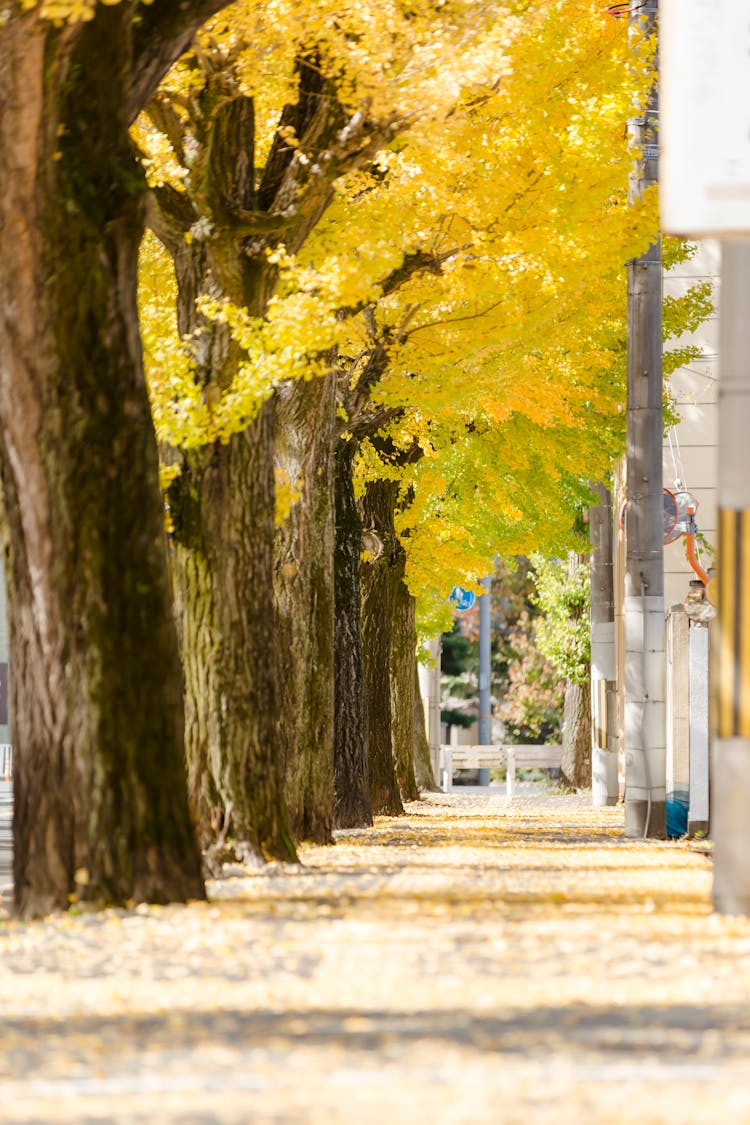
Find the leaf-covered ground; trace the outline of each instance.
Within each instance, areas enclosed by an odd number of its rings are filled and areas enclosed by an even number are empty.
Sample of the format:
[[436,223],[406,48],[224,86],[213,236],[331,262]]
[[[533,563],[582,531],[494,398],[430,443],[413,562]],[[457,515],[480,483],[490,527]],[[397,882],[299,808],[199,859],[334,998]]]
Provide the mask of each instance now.
[[420,1121],[473,1123],[750,1122],[750,921],[712,915],[710,858],[705,844],[624,841],[621,809],[592,810],[584,797],[480,797],[454,794],[410,805],[405,819],[379,819],[374,829],[340,835],[336,848],[303,848],[303,868],[232,869],[211,885],[212,903],[55,917],[32,925],[0,919],[0,1122],[238,1122],[391,1123]]

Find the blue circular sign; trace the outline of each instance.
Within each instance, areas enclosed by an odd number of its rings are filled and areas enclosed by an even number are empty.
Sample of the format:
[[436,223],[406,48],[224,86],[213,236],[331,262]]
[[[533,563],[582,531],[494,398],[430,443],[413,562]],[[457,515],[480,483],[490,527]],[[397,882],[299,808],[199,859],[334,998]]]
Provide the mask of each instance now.
[[465,589],[459,586],[455,586],[451,592],[449,599],[454,608],[459,611],[465,611],[470,609],[474,605],[476,598],[474,592]]

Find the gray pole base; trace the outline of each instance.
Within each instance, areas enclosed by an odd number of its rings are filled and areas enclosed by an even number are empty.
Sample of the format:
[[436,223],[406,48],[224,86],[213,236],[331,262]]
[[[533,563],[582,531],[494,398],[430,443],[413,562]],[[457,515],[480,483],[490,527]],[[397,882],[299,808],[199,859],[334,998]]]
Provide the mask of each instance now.
[[597,747],[593,747],[592,752],[592,807],[615,806],[618,801],[618,756],[616,751]]
[[625,799],[625,818],[624,831],[625,837],[630,839],[645,838],[647,829],[647,838],[660,839],[666,839],[666,806],[665,801],[652,801],[649,816],[649,804],[647,800],[629,798],[626,792]]
[[750,914],[750,801],[750,740],[735,738],[717,740],[712,785],[711,827],[714,840],[714,869],[713,902],[715,911],[724,914]]

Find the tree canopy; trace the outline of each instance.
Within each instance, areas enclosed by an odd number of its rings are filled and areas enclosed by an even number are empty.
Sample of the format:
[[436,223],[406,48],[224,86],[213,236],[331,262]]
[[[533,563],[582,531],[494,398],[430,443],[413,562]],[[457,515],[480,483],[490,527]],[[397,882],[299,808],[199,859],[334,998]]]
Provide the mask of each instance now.
[[[144,307],[151,390],[159,433],[168,443],[192,445],[227,436],[246,425],[262,400],[286,377],[314,378],[335,348],[343,372],[340,419],[343,431],[366,411],[386,426],[387,444],[363,446],[359,473],[400,477],[404,502],[397,526],[408,551],[408,581],[428,616],[456,580],[480,577],[496,552],[528,553],[563,543],[588,478],[602,475],[622,440],[624,289],[622,263],[648,243],[657,225],[652,197],[635,208],[627,206],[628,155],[624,121],[649,84],[647,43],[632,52],[623,23],[610,19],[596,3],[369,4],[334,12],[328,5],[237,4],[204,29],[194,50],[174,68],[138,132],[153,183],[185,198],[185,239],[222,237],[222,215],[200,216],[202,156],[210,137],[206,115],[218,126],[221,110],[240,90],[254,105],[255,191],[280,146],[294,146],[296,174],[287,216],[275,216],[274,232],[260,231],[262,214],[244,215],[276,268],[274,289],[261,316],[222,295],[202,303],[203,316],[228,321],[245,357],[231,386],[207,393],[191,372],[194,347],[164,332],[153,285]],[[286,123],[284,105],[294,99],[301,59],[313,59],[341,106],[339,138],[360,129],[368,159],[342,161],[331,179],[332,199],[294,252],[299,214],[308,204],[311,181],[337,160],[335,149],[305,148]],[[212,69],[224,75],[221,96],[197,112]],[[285,482],[280,508],[294,501],[294,482]],[[380,348],[383,358],[373,379],[373,358]]]

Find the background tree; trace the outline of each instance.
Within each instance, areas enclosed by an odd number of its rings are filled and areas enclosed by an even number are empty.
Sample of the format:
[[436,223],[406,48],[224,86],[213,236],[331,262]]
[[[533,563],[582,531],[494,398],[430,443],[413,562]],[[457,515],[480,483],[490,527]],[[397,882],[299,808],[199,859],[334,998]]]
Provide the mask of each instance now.
[[561,770],[562,782],[574,788],[587,787],[591,781],[590,636],[590,573],[587,560],[571,550],[566,560],[545,560],[538,556],[533,557],[537,601],[540,611],[536,633],[539,650],[566,681],[562,740],[563,748]]
[[558,672],[542,653],[537,638],[538,617],[532,617],[525,609],[509,635],[507,645],[509,653],[507,689],[500,708],[500,716],[506,727],[506,735],[511,742],[526,743],[542,743],[559,740],[562,722],[565,697],[565,685]]
[[[334,181],[368,161],[393,136],[398,123],[434,104],[435,79],[429,79],[430,94],[402,72],[409,59],[436,60],[467,29],[468,5],[456,4],[448,21],[428,4],[412,5],[407,13],[394,3],[369,14],[328,5],[278,5],[272,22],[264,4],[246,3],[212,26],[154,99],[137,137],[152,168],[155,228],[174,257],[183,307],[182,332],[197,330],[190,369],[181,373],[183,394],[175,402],[175,377],[169,365],[162,385],[157,368],[151,382],[156,399],[164,389],[169,405],[160,411],[164,436],[187,448],[170,496],[175,533],[175,569],[187,651],[201,645],[202,659],[186,658],[189,704],[188,742],[194,798],[208,827],[216,805],[233,808],[235,831],[274,853],[277,846],[261,828],[246,796],[234,793],[227,762],[237,758],[249,764],[250,778],[270,777],[277,759],[285,763],[286,804],[295,835],[330,840],[333,793],[333,478],[335,450],[333,356],[338,337],[336,309],[370,288],[367,270],[352,262],[327,277],[289,268],[334,199]],[[275,535],[275,566],[267,560],[271,463],[293,499]],[[274,588],[276,618],[259,609],[249,632],[238,607],[251,591]],[[222,701],[244,701],[236,733],[227,732]],[[243,600],[226,605],[227,575],[242,576]],[[255,653],[249,664],[226,656],[235,644]],[[238,451],[253,446],[256,468],[249,472]],[[192,672],[208,664],[214,672],[195,683]],[[249,497],[248,476],[256,492],[265,480],[262,496]],[[337,260],[353,249],[343,237]],[[273,672],[273,651],[280,651],[280,666]],[[272,412],[272,432],[261,423]],[[271,406],[260,404],[273,391]]]
[[[457,569],[482,574],[499,547],[511,553],[553,543],[563,532],[568,495],[577,495],[582,462],[605,463],[619,391],[611,351],[624,314],[617,281],[620,263],[649,239],[654,213],[648,201],[637,214],[624,203],[628,157],[620,126],[635,93],[623,63],[629,48],[616,21],[605,20],[595,4],[529,5],[522,20],[507,5],[481,11],[458,3],[440,16],[430,4],[334,15],[279,6],[272,36],[291,19],[281,58],[308,58],[310,95],[288,96],[297,79],[274,80],[283,120],[265,110],[256,133],[268,155],[255,160],[261,185],[269,167],[282,167],[294,183],[293,203],[255,197],[252,232],[233,254],[273,280],[262,308],[229,293],[201,306],[204,317],[228,324],[244,358],[230,384],[207,389],[199,378],[177,402],[168,382],[169,409],[186,441],[186,416],[194,427],[190,441],[222,441],[243,430],[272,383],[312,374],[309,384],[284,382],[276,401],[293,421],[284,429],[284,478],[306,501],[291,506],[286,553],[277,555],[276,594],[282,620],[306,622],[307,638],[324,636],[303,606],[331,606],[332,566],[318,566],[323,585],[291,615],[290,590],[309,590],[314,559],[295,554],[294,543],[306,542],[325,552],[330,536],[331,438],[359,442],[359,472],[366,483],[394,472],[362,445],[363,428],[392,450],[401,484],[393,496],[393,521],[407,552],[406,581],[410,592],[441,600]],[[357,156],[349,168],[337,164],[315,131],[306,141],[294,124],[309,107],[318,130],[314,102],[329,121],[344,107],[347,123],[336,135]],[[294,641],[290,680],[314,668],[316,683],[330,689],[322,650],[310,661]],[[189,168],[179,164],[183,193],[205,203],[194,187],[210,163],[207,139]],[[330,409],[307,408],[306,397],[325,404],[332,357],[339,373],[339,427],[332,430]],[[268,54],[256,49],[254,69],[235,73],[235,90],[260,98],[259,63]],[[218,246],[226,236],[213,210],[188,228]],[[258,48],[269,30],[255,5],[241,9],[259,35],[245,38]],[[309,728],[303,751],[327,756],[329,741]],[[282,708],[294,721],[314,722],[322,709],[302,706]],[[586,182],[586,191],[567,191],[571,182]],[[315,82],[325,83],[325,99],[312,91]],[[311,425],[300,445],[300,418]],[[321,804],[320,831],[326,836],[326,813]],[[421,458],[400,460],[416,446]],[[179,118],[185,94],[173,99]]]

